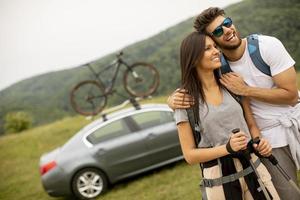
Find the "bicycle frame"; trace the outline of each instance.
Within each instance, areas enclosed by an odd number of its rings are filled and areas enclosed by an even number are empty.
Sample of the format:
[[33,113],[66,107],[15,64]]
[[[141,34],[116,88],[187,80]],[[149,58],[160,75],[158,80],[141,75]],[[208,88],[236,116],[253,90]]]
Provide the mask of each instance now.
[[[126,69],[130,69],[130,66],[124,61],[120,58],[118,58],[114,60],[108,65],[103,69],[98,72],[95,71],[92,67],[90,63],[87,64],[87,65],[89,69],[92,73],[97,81],[102,84],[105,88],[105,95],[108,94],[112,93],[115,83],[117,77],[120,69],[121,64],[122,65],[124,65],[128,68]],[[107,85],[104,84],[100,77],[100,76],[102,73],[112,67],[114,67],[116,68],[113,74],[113,76],[111,80],[109,81]]]

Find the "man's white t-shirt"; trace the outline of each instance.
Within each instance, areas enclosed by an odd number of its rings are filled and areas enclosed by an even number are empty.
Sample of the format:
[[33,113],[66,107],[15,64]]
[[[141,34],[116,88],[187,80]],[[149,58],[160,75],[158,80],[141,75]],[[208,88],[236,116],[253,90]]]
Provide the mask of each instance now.
[[[290,112],[288,111],[294,108],[287,105],[279,105],[271,104],[251,99],[250,104],[251,107],[258,126],[259,127],[264,138],[265,138],[269,141],[273,148],[283,147],[287,145],[286,128],[279,126],[274,127],[270,129],[265,129],[265,125],[264,122],[269,119],[274,119],[280,117],[282,113]],[[259,35],[258,37],[260,52],[263,59],[270,67],[271,72],[272,76],[276,75],[294,66],[295,62],[286,50],[282,43],[278,39],[274,37]],[[233,62],[229,62],[232,71],[236,72],[241,75],[246,83],[250,86],[264,88],[276,88],[274,82],[270,76],[264,74],[253,64],[246,46],[245,51],[242,57],[237,61]]]

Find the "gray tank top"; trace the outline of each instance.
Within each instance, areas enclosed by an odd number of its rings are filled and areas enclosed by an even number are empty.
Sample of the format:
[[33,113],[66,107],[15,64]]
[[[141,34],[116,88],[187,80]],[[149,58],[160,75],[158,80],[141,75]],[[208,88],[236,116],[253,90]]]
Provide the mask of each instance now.
[[[223,101],[220,105],[216,106],[207,103],[207,106],[200,103],[199,108],[200,119],[202,124],[203,130],[201,134],[201,140],[197,147],[201,148],[205,148],[219,146],[227,143],[232,130],[239,127],[241,131],[245,132],[250,140],[249,130],[245,121],[242,108],[238,102],[233,98],[227,90],[222,89]],[[174,115],[176,123],[184,122],[188,121],[187,113],[185,109],[176,109]]]

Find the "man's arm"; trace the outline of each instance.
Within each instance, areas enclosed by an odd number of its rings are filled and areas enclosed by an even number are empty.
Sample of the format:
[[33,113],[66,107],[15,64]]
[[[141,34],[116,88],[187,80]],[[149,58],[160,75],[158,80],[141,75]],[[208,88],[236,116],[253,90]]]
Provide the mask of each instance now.
[[253,87],[247,85],[243,80],[243,78],[236,73],[228,73],[221,76],[220,82],[228,89],[235,94],[250,97],[255,99],[261,101],[273,104],[286,105],[295,105],[298,101],[298,94],[296,76],[296,72],[293,66],[286,70],[272,77],[273,80],[277,88],[272,88],[272,89]]
[[244,112],[244,116],[248,127],[252,138],[260,138],[260,141],[258,145],[254,143],[254,147],[261,155],[265,156],[269,156],[271,154],[272,150],[272,148],[269,142],[263,138],[261,136],[259,128],[258,128],[254,118],[252,112],[250,105],[249,98],[245,97],[243,97],[242,100],[242,105]]

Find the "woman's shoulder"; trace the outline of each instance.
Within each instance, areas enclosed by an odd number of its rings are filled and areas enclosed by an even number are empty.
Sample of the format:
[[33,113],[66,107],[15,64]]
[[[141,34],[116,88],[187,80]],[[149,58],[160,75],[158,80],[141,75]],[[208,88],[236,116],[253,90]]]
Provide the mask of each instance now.
[[174,117],[176,124],[180,123],[181,122],[188,121],[188,117],[186,109],[175,109],[174,113]]
[[[227,97],[225,96],[230,97],[230,99],[238,102],[239,104],[242,98],[241,96],[235,94],[230,92],[230,91],[225,88],[222,88],[223,93],[224,95],[222,96]],[[225,101],[225,98],[224,99]]]

